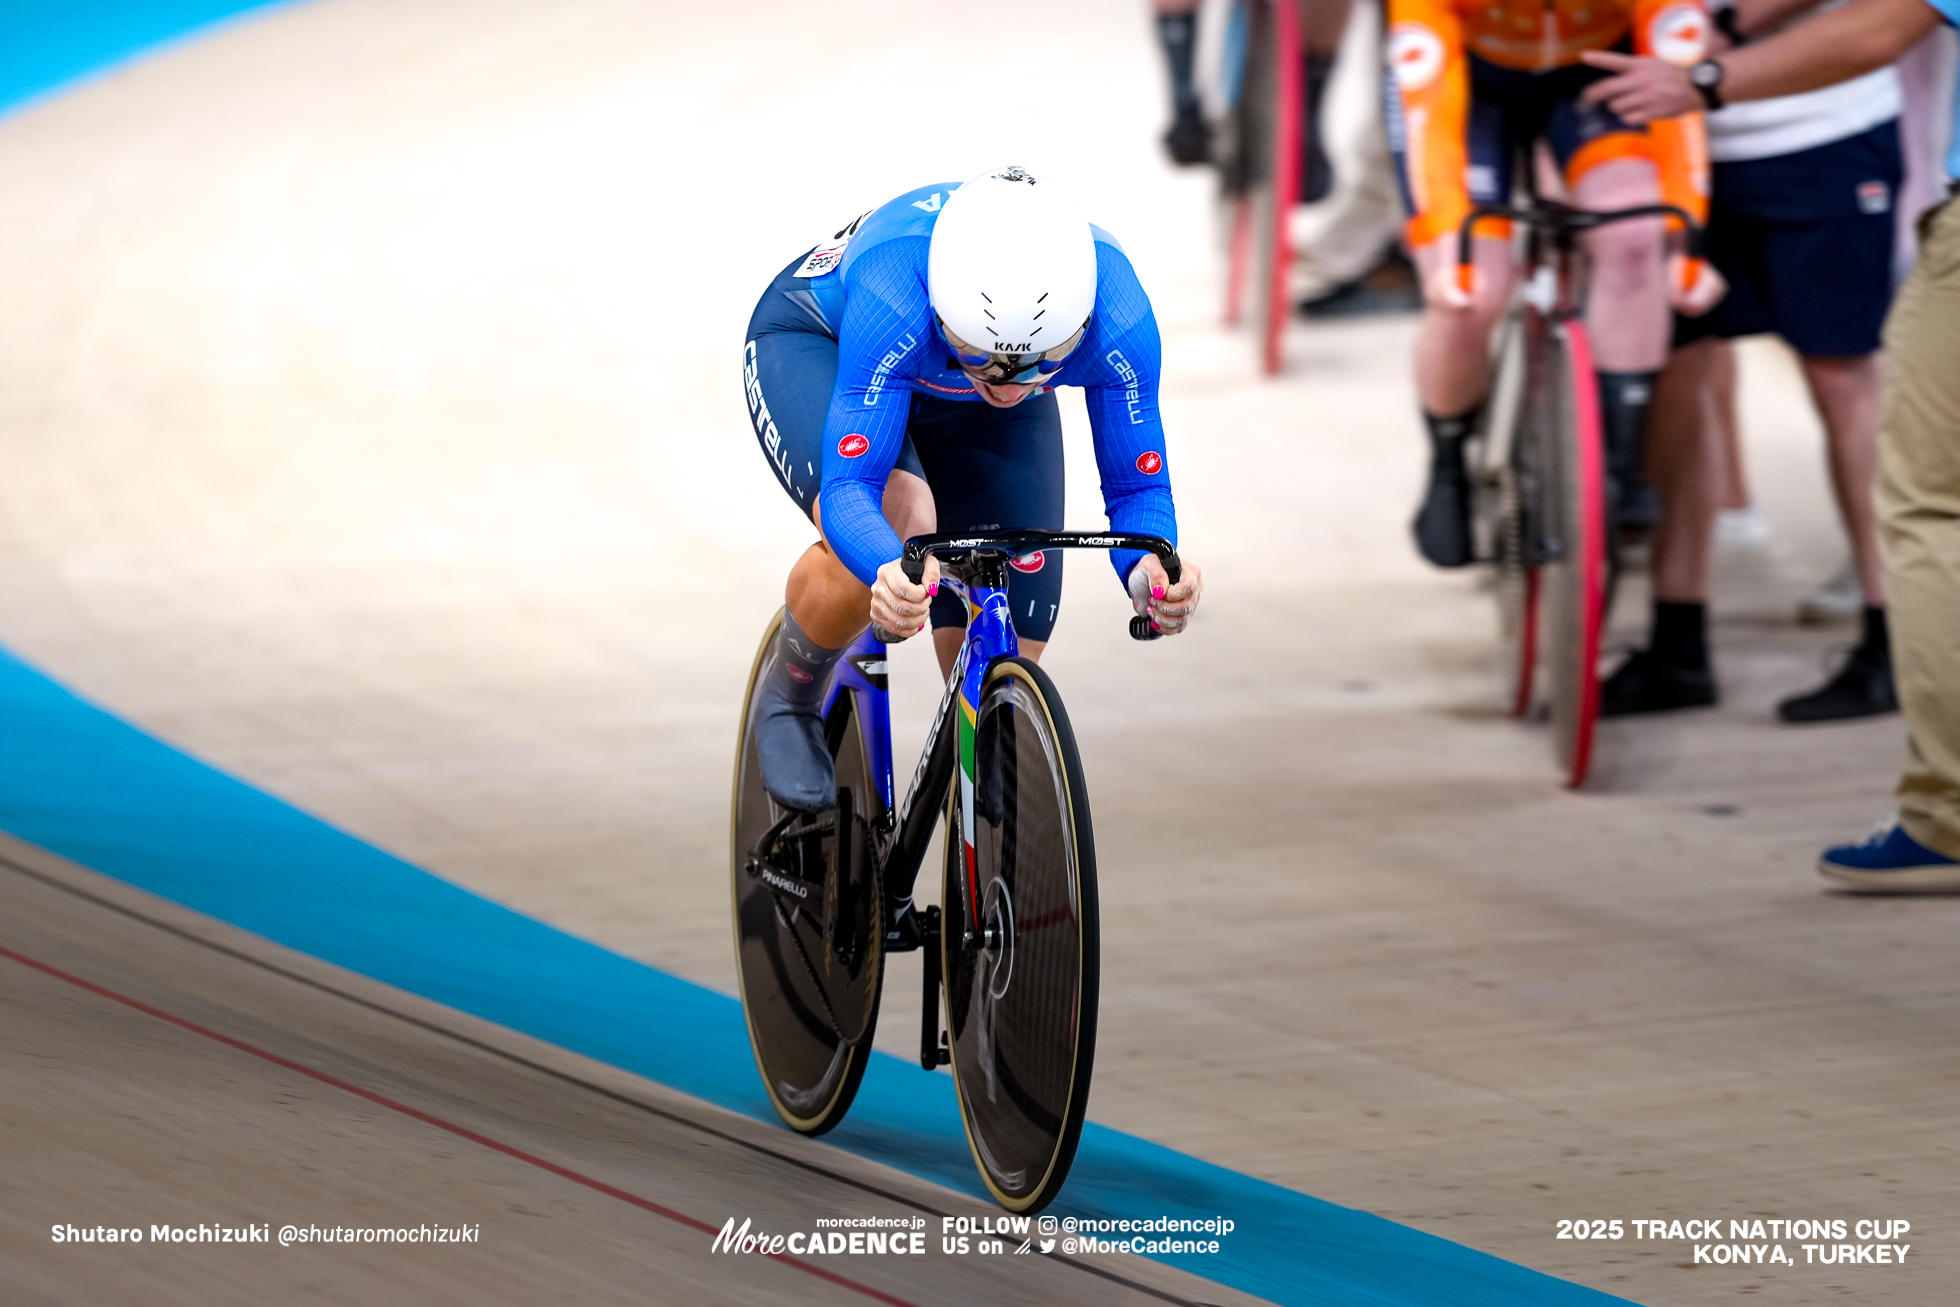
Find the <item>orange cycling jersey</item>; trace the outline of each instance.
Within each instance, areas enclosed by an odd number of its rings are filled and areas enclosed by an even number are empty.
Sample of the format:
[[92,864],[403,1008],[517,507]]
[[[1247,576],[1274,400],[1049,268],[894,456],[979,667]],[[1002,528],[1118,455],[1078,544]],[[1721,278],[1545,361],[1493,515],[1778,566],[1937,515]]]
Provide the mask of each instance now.
[[[1631,32],[1633,52],[1686,65],[1703,57],[1709,24],[1702,0],[1389,0],[1390,29],[1389,65],[1402,106],[1406,177],[1412,209],[1408,238],[1421,245],[1455,230],[1470,210],[1466,133],[1471,93],[1470,55],[1522,73],[1547,73],[1579,65],[1584,51],[1612,49]],[[1651,159],[1659,171],[1662,200],[1705,219],[1708,167],[1701,115],[1697,113],[1637,129],[1620,124],[1583,147],[1566,164],[1568,185],[1605,159],[1632,155]]]

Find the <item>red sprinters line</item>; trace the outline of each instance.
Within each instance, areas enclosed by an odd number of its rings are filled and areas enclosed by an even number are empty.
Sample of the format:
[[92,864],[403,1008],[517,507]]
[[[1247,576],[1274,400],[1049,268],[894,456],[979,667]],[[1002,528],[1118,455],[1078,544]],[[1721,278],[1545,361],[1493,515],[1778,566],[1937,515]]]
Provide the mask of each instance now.
[[[586,1187],[701,1232],[719,1234],[717,1228],[692,1217],[346,1081],[193,1022],[1,946],[0,955],[82,989],[280,1067],[305,1076]],[[785,1253],[762,1255],[894,1307],[917,1307],[911,1303]]]

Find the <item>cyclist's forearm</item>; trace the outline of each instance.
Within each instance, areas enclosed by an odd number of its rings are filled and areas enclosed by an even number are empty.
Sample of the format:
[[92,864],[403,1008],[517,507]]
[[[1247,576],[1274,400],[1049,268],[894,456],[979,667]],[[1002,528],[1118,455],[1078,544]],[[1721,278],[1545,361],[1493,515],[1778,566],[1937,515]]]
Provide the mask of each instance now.
[[1719,55],[1724,71],[1721,93],[1727,101],[1757,100],[1822,88],[1879,69],[1895,61],[1940,22],[1940,14],[1923,0],[1855,0],[1852,4],[1820,15],[1774,37]]
[[[1106,511],[1112,532],[1157,535],[1176,543],[1177,533],[1174,501],[1168,485],[1157,485],[1112,498],[1106,496]],[[1112,550],[1110,557],[1119,579],[1127,583],[1131,569],[1144,556],[1137,551]]]
[[868,586],[874,584],[880,567],[902,555],[902,543],[882,513],[882,494],[868,482],[849,477],[825,483],[820,499],[822,535],[831,551],[858,580]]

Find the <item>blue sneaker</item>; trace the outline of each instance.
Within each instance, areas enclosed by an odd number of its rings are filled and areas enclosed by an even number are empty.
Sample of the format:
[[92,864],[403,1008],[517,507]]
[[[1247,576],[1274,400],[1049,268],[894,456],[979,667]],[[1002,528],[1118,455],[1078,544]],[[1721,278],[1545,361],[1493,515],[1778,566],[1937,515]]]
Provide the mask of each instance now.
[[1826,849],[1817,867],[1821,875],[1838,885],[1865,893],[1927,893],[1960,892],[1960,862],[1920,845],[1893,816],[1860,842]]

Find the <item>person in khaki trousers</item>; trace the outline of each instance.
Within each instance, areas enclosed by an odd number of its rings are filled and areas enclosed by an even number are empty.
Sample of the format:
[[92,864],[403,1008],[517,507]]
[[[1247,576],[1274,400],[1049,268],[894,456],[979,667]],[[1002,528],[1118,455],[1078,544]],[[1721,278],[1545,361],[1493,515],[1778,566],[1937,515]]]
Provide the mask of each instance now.
[[[1960,892],[1960,198],[1960,181],[1954,181],[1947,199],[1920,218],[1920,257],[1896,299],[1883,336],[1890,367],[1881,422],[1878,503],[1896,682],[1910,737],[1897,817],[1862,841],[1825,850],[1818,870],[1834,883],[1869,892]],[[1604,52],[1587,54],[1587,61],[1616,73],[1586,92],[1630,123],[1813,89],[1892,63],[1941,22],[1960,26],[1960,0],[1856,0],[1759,43],[1748,44],[1688,67]],[[1960,121],[1946,165],[1950,178],[1960,178]]]
[[[1960,889],[1960,751],[1960,366],[1960,199],[1951,197],[1922,216],[1919,226],[1921,251],[1887,322],[1885,341],[1894,368],[1883,412],[1877,497],[1888,588],[1898,599],[1893,652],[1897,685],[1910,731],[1908,762],[1899,787],[1897,835],[1827,852],[1820,869],[1831,879],[1860,888]],[[1901,835],[1921,852],[1903,848],[1907,863],[1893,868],[1874,855]]]

